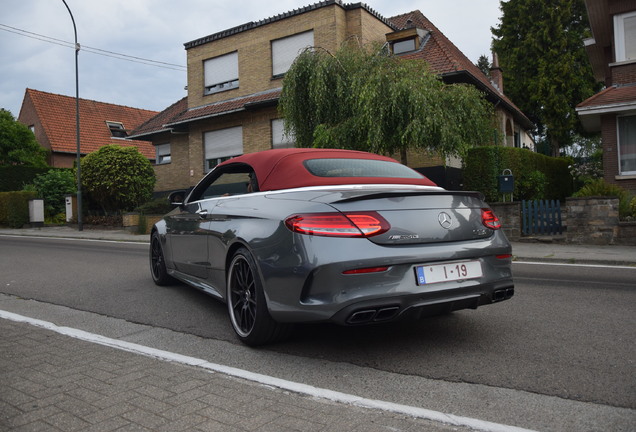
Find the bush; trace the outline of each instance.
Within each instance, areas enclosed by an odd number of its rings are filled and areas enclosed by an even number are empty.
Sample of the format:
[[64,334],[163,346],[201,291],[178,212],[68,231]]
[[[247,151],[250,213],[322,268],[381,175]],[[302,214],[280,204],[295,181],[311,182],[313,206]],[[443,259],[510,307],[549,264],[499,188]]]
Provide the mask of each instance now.
[[102,227],[122,227],[122,215],[104,215],[88,214],[83,217],[83,222],[88,225],[96,225]]
[[[498,191],[498,176],[502,174],[504,169],[511,169],[515,182],[513,195],[514,199],[526,199],[530,196],[543,192],[541,199],[557,199],[561,201],[572,194],[573,188],[572,177],[568,168],[569,164],[567,159],[550,157],[524,149],[508,147],[490,146],[484,146],[469,150],[464,160],[464,189],[480,191],[485,195],[487,201],[495,202],[500,200],[501,195]],[[533,179],[541,181],[541,175],[535,172],[541,172],[545,178],[545,186],[541,192],[541,184],[534,186],[530,183]]]
[[0,225],[6,225],[12,228],[22,228],[24,225],[29,223],[29,205],[28,203],[30,199],[36,198],[36,192],[21,191],[19,192],[0,192]]
[[517,199],[522,200],[540,200],[545,198],[547,185],[547,176],[543,173],[541,171],[535,170],[523,175],[518,181],[516,189],[518,194]]
[[99,204],[106,213],[111,212],[119,213],[123,211],[129,211],[141,204],[151,199],[156,178],[151,164],[135,147],[123,147],[115,145],[102,146],[98,151],[89,154],[81,161],[82,183],[84,189],[93,201]]
[[32,183],[36,176],[46,173],[51,168],[45,167],[47,168],[19,165],[8,165],[6,166],[0,166],[0,192],[5,192],[22,190],[25,185]]
[[66,169],[50,169],[47,173],[38,175],[31,184],[26,186],[24,190],[28,190],[37,192],[39,198],[44,199],[45,213],[46,217],[52,217],[64,211],[66,203],[65,199],[66,195],[73,194],[76,192],[76,181],[74,173],[70,170]]
[[605,196],[610,197],[615,197],[619,199],[619,218],[624,219],[632,214],[632,210],[630,208],[630,200],[633,201],[628,191],[616,185],[605,182],[603,179],[597,179],[588,183],[572,196],[579,197],[592,197],[596,196],[603,197]]
[[158,198],[151,201],[145,203],[137,207],[134,211],[144,214],[153,214],[162,215],[172,211],[174,207],[169,203],[166,197],[162,198]]

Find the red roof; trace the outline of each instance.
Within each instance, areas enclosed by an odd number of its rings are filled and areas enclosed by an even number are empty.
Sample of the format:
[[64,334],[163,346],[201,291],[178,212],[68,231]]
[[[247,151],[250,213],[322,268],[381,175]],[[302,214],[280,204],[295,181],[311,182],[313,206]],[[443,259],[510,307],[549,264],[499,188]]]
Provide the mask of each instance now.
[[410,12],[387,19],[398,28],[403,29],[410,27],[414,27],[430,31],[430,34],[423,47],[416,51],[399,56],[405,59],[420,59],[426,61],[430,66],[430,71],[442,76],[460,72],[464,72],[477,81],[493,95],[502,100],[523,123],[525,127],[530,128],[535,127],[532,123],[523,113],[507,96],[496,89],[485,74],[464,55],[442,32],[418,10]]
[[170,129],[163,126],[184,113],[187,109],[187,97],[184,97],[156,115],[148,120],[132,131],[129,135],[131,137],[138,138],[147,135],[170,130]]
[[232,99],[226,100],[211,104],[193,108],[186,111],[169,120],[166,126],[174,126],[195,119],[203,119],[233,112],[246,110],[251,105],[271,103],[276,103],[281,93],[281,87],[275,89]]
[[622,86],[612,86],[605,89],[589,98],[577,105],[577,108],[594,108],[631,103],[632,104],[636,103],[636,85],[624,85]]
[[[147,110],[84,99],[79,99],[80,117],[80,145],[82,154],[87,154],[95,151],[105,145],[114,144],[130,147],[137,147],[142,154],[149,159],[155,159],[155,153],[153,145],[149,142],[123,139],[113,137],[106,121],[122,123],[125,130],[132,130],[156,115],[156,111]],[[76,153],[76,98],[39,91],[27,88],[25,95],[23,106],[30,101],[50,143],[52,152],[71,153]]]
[[385,161],[400,164],[395,160],[386,156],[351,150],[302,148],[292,148],[290,149],[278,149],[246,154],[226,161],[218,166],[223,166],[233,164],[246,164],[252,167],[256,176],[261,191],[286,189],[313,186],[352,184],[402,184],[432,186],[437,186],[427,178],[415,172],[419,178],[381,177],[321,177],[311,174],[303,162],[307,160],[318,159],[361,159]]

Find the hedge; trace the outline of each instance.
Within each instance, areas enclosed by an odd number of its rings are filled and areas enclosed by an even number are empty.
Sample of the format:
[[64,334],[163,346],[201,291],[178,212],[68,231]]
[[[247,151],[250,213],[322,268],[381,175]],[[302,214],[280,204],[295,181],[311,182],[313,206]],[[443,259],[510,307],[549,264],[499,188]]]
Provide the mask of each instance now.
[[22,228],[24,225],[29,223],[29,200],[36,198],[36,192],[17,191],[19,192],[0,192],[0,225],[4,225],[13,228]]
[[0,166],[0,192],[4,192],[22,190],[24,186],[31,183],[37,175],[46,173],[51,167],[46,167],[42,168],[38,167],[15,165],[8,165],[4,166]]
[[[492,202],[500,201],[502,196],[498,191],[498,179],[505,169],[510,169],[514,178],[514,187],[513,196],[514,200],[531,199],[556,199],[563,201],[573,193],[573,183],[569,168],[570,163],[569,159],[551,157],[533,152],[526,149],[508,147],[486,146],[470,149],[464,161],[464,189],[480,191],[485,195],[487,201]],[[543,197],[529,196],[523,196],[536,191],[528,191],[528,185],[545,177],[545,187],[540,187]]]

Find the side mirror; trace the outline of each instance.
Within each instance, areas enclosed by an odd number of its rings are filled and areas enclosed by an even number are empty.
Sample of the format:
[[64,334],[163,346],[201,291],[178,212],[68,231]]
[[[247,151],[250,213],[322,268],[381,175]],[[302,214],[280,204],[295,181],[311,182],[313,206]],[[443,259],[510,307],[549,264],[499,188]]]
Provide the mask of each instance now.
[[169,194],[168,196],[168,200],[171,205],[175,207],[177,207],[183,205],[186,194],[186,190],[177,190],[179,191],[174,191]]

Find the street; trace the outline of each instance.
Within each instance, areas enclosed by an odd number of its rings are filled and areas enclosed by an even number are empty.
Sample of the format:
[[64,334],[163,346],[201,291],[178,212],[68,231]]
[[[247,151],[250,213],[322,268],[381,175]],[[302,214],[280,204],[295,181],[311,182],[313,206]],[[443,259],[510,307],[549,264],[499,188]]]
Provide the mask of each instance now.
[[[452,396],[437,398],[438,406],[430,406],[440,389],[428,386],[425,392],[417,383],[435,386],[440,383],[469,390],[461,397],[464,411],[456,414],[476,416],[482,411],[501,410],[497,415],[484,414],[486,420],[545,430],[545,425],[519,423],[513,414],[529,407],[511,408],[512,392],[522,392],[522,400],[545,396],[550,400],[535,401],[538,408],[575,402],[628,413],[636,407],[634,345],[636,292],[634,288],[636,268],[620,268],[517,263],[513,265],[516,295],[510,301],[415,322],[402,322],[383,326],[348,328],[320,324],[299,326],[288,341],[257,350],[244,347],[235,338],[228,321],[225,306],[210,297],[184,285],[158,287],[153,284],[148,271],[148,244],[142,244],[8,237],[0,236],[0,293],[180,333],[187,339],[192,336],[220,342],[236,355],[227,357],[233,366],[342,391],[361,393],[367,397],[449,412],[457,410]],[[500,407],[488,405],[479,395],[485,389],[505,395]],[[564,421],[544,412],[537,414],[555,430],[559,430],[554,423]]]

